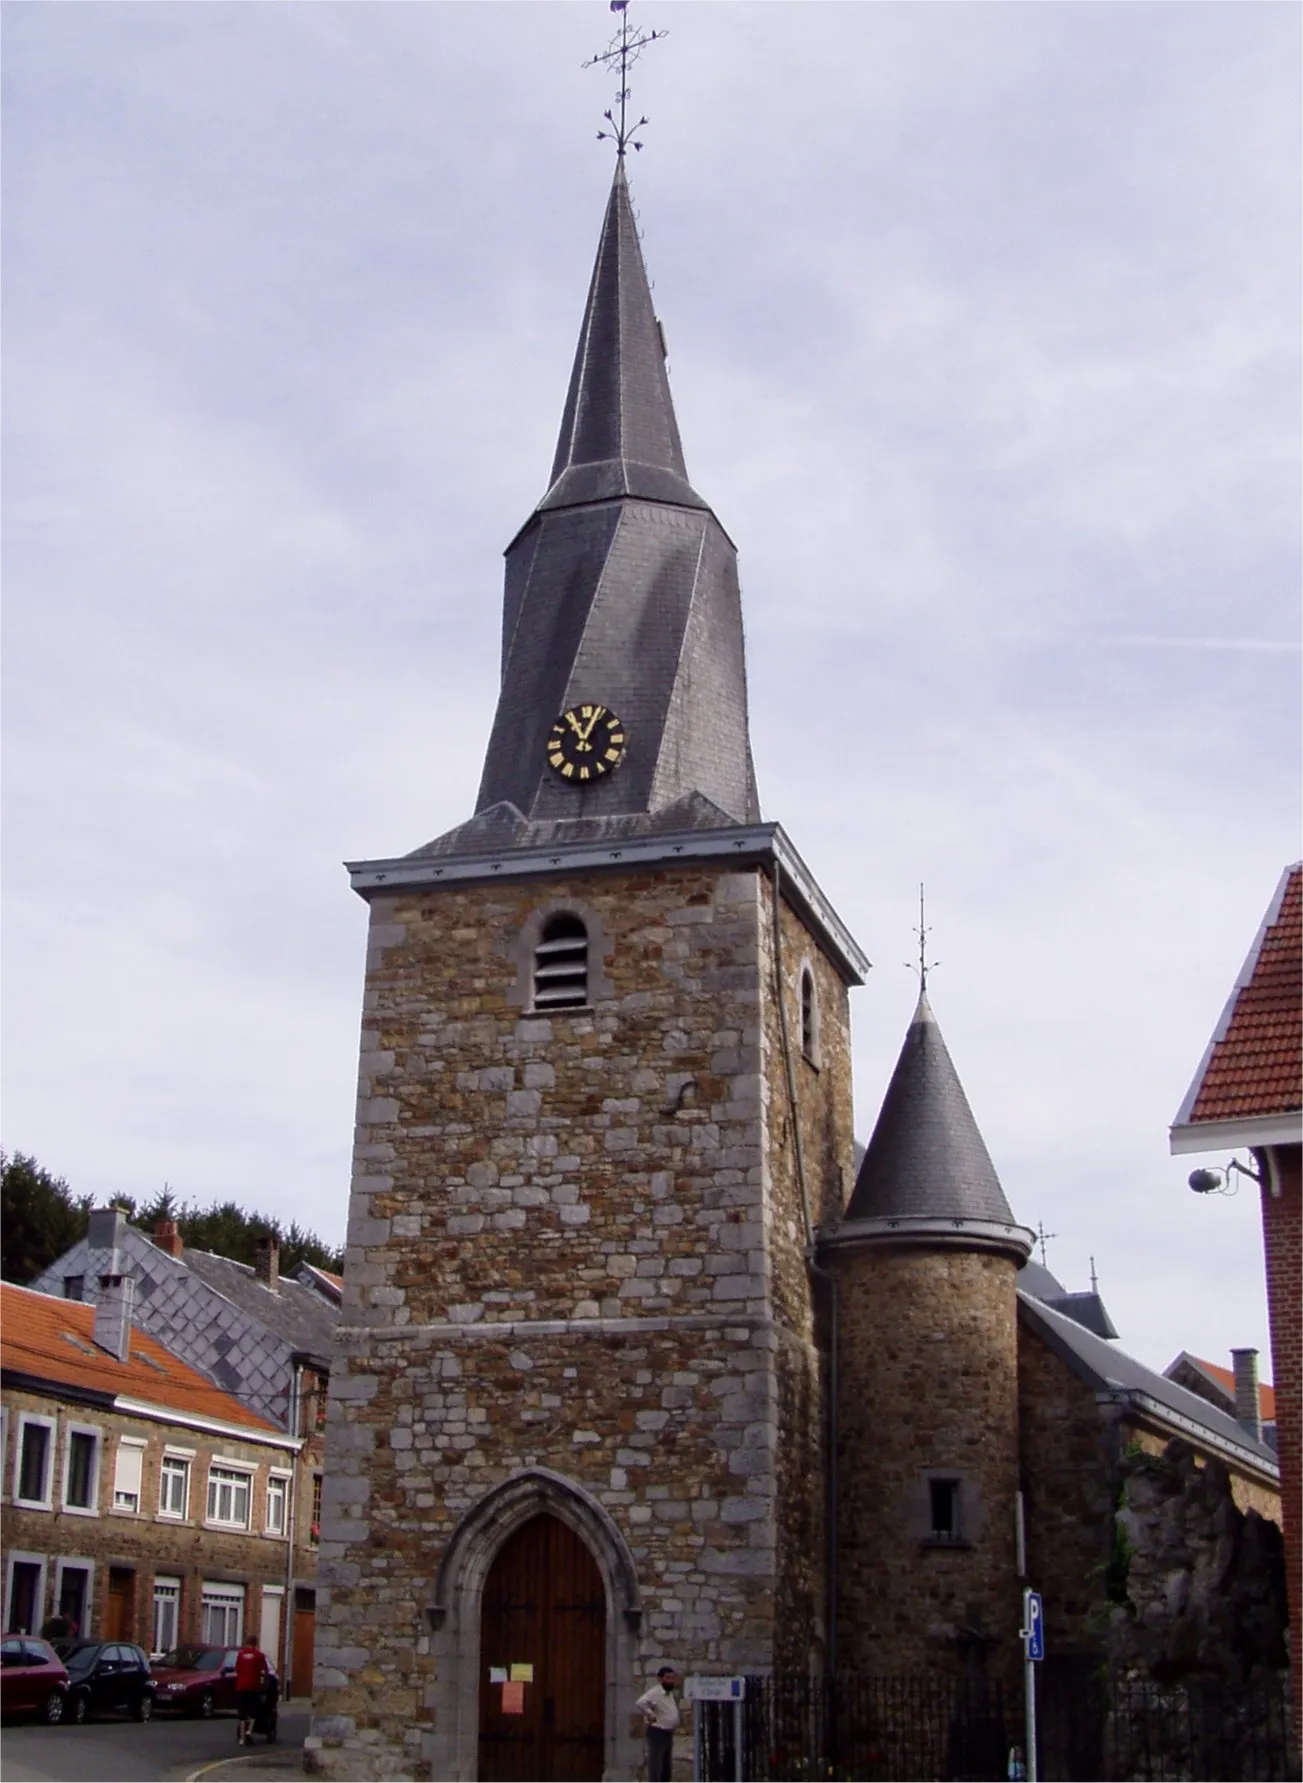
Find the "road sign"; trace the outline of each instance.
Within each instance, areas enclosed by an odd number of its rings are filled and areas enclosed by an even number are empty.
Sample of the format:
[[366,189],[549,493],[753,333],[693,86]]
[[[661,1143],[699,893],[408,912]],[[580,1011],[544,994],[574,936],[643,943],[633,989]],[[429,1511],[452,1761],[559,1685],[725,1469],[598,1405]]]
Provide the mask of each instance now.
[[1039,1593],[1026,1588],[1024,1592],[1024,1625],[1022,1633],[1025,1642],[1027,1659],[1035,1661],[1043,1660],[1045,1655],[1043,1612],[1043,1602]]
[[746,1680],[744,1676],[722,1676],[690,1675],[684,1681],[684,1695],[687,1700],[708,1701],[742,1701],[745,1697]]

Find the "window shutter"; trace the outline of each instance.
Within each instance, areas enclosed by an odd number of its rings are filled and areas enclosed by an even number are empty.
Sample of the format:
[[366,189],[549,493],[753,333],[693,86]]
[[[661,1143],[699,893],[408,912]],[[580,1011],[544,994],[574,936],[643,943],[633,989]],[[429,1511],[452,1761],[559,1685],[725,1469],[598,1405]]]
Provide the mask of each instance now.
[[139,1507],[143,1467],[143,1448],[121,1443],[117,1451],[115,1466],[114,1501],[116,1505],[129,1505],[133,1508]]

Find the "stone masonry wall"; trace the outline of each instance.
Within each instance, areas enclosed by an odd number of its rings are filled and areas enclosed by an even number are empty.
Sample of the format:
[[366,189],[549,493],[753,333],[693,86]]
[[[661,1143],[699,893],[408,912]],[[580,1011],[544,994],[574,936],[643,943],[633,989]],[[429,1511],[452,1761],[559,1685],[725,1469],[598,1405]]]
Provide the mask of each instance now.
[[1019,1331],[1019,1401],[1022,1478],[1025,1506],[1028,1582],[1043,1595],[1047,1648],[1057,1655],[1101,1652],[1107,1609],[1107,1571],[1113,1543],[1114,1451],[1122,1439],[1110,1429],[1109,1410],[1098,1405],[1093,1391],[1024,1324]]
[[[1018,1484],[1017,1372],[1014,1264],[992,1253],[867,1246],[834,1254],[840,1282],[839,1518],[839,1656],[844,1670],[882,1675],[937,1670],[1010,1676],[1017,1668],[1019,1596],[1015,1549],[1015,1494]],[[930,1541],[930,1482],[933,1476],[960,1480],[960,1542],[948,1544]]]
[[[179,1639],[199,1639],[203,1581],[237,1583],[245,1586],[245,1628],[259,1631],[263,1586],[286,1587],[287,1540],[264,1534],[268,1469],[289,1470],[292,1456],[285,1450],[129,1415],[6,1386],[3,1397],[6,1417],[4,1548],[6,1556],[29,1555],[46,1560],[43,1617],[54,1613],[59,1560],[91,1565],[91,1591],[83,1634],[101,1634],[110,1567],[132,1573],[128,1626],[122,1635],[150,1649],[153,1629],[153,1582],[155,1574],[182,1579]],[[20,1416],[25,1412],[57,1420],[51,1510],[20,1508],[12,1502]],[[256,1467],[249,1533],[205,1526],[207,1468],[214,1455],[240,1460]],[[95,1514],[61,1508],[68,1426],[98,1431],[101,1441]],[[159,1473],[164,1447],[192,1451],[189,1512],[184,1519],[158,1517]],[[120,1436],[145,1439],[140,1511],[133,1513],[113,1508],[114,1457]]]
[[[341,1776],[474,1774],[475,1679],[429,1628],[441,1568],[488,1493],[534,1468],[573,1485],[578,1516],[608,1519],[641,1593],[636,1640],[612,1696],[608,1749],[620,1775],[636,1760],[626,1715],[647,1671],[667,1655],[683,1668],[752,1669],[772,1664],[780,1606],[805,1663],[822,1592],[819,1452],[821,1401],[790,1139],[786,1081],[765,1006],[773,1002],[772,903],[763,873],[688,867],[397,894],[374,900],[340,1356],[332,1373],[322,1537],[315,1737],[320,1768]],[[593,938],[590,1009],[537,1016],[528,1013],[529,938],[553,909],[579,913]],[[829,1062],[803,1090],[820,1128],[832,1124],[824,1103],[850,1096],[844,989],[832,982],[825,993]],[[791,951],[812,949],[796,923]]]

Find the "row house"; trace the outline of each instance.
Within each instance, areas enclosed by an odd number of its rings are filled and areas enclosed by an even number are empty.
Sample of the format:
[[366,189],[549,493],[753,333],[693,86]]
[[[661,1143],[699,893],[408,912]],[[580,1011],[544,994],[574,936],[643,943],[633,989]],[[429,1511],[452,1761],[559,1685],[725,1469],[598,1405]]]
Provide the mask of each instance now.
[[106,1274],[94,1307],[9,1284],[0,1285],[0,1464],[4,1495],[3,1608],[6,1633],[38,1633],[48,1619],[62,1612],[83,1635],[131,1640],[159,1654],[184,1641],[232,1645],[253,1631],[282,1667],[292,1660],[292,1592],[307,1506],[298,1490],[302,1442],[216,1386],[131,1322],[130,1280]]
[[92,1210],[85,1237],[49,1266],[32,1285],[42,1293],[93,1304],[103,1275],[120,1275],[131,1281],[134,1322],[184,1362],[301,1445],[296,1470],[296,1500],[301,1506],[292,1577],[287,1586],[286,1673],[292,1695],[308,1694],[312,1686],[316,1621],[317,1535],[320,1520],[325,1408],[341,1285],[338,1276],[304,1265],[295,1276],[281,1275],[278,1244],[272,1237],[262,1241],[253,1266],[185,1246],[174,1221],[160,1222],[150,1234],[130,1225],[120,1210],[111,1207]]

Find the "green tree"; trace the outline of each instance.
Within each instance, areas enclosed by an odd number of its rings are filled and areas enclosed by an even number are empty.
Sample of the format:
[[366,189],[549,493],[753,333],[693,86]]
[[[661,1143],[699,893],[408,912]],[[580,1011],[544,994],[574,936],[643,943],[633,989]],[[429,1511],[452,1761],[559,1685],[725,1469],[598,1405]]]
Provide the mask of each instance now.
[[19,1285],[30,1282],[85,1234],[92,1197],[74,1197],[66,1181],[42,1168],[32,1157],[16,1152],[10,1156],[0,1151],[0,1276]]

